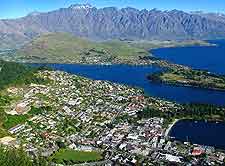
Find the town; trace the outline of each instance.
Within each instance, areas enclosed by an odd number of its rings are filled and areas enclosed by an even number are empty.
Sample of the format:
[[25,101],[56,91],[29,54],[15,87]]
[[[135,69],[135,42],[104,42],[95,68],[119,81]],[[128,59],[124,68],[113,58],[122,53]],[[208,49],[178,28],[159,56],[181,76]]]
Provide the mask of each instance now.
[[[138,118],[138,113],[143,111],[147,107],[153,107],[162,112],[181,109],[181,105],[152,97],[146,97],[142,90],[131,88],[127,86],[103,81],[92,80],[63,72],[58,71],[40,70],[36,75],[46,80],[47,84],[31,84],[27,86],[13,87],[7,88],[5,94],[13,99],[6,108],[5,111],[10,116],[24,117],[23,121],[13,125],[9,124],[7,128],[10,135],[0,138],[0,143],[7,146],[17,147],[22,146],[28,155],[34,158],[39,155],[44,157],[54,164],[63,164],[67,165],[71,164],[79,164],[85,162],[94,165],[111,165],[115,164],[126,165],[166,165],[170,164],[179,165],[224,165],[225,153],[212,147],[198,145],[194,145],[188,142],[179,142],[168,136],[168,127],[165,123],[165,119],[161,117]],[[67,158],[61,158],[66,153],[73,153],[71,152],[96,155],[91,159]]]

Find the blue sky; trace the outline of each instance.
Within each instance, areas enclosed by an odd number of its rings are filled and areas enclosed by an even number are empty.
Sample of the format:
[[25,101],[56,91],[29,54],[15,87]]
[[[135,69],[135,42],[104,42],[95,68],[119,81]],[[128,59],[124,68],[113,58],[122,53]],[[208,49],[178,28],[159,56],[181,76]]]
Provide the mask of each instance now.
[[15,18],[19,17],[24,16],[31,12],[36,11],[44,12],[49,11],[56,9],[70,6],[71,4],[82,3],[88,3],[99,8],[109,6],[115,6],[119,8],[125,7],[129,6],[141,9],[145,8],[148,9],[157,8],[162,10],[166,10],[177,9],[187,11],[199,11],[199,10],[207,12],[221,12],[225,13],[225,0],[0,0],[0,18]]

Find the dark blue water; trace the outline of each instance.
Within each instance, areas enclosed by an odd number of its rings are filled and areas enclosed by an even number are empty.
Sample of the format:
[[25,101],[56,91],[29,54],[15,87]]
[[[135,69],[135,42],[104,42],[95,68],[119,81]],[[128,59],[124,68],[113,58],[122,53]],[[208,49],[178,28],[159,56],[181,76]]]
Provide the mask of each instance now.
[[196,69],[201,69],[216,73],[225,75],[225,40],[219,40],[215,41],[211,41],[209,42],[217,44],[217,46],[207,47],[196,46],[190,47],[186,47],[168,48],[164,48],[156,49],[151,51],[156,57],[167,60],[171,62],[188,66],[192,67]]
[[224,149],[225,151],[225,123],[220,122],[220,123],[211,122],[199,121],[196,122],[191,120],[180,120],[182,121],[178,121],[172,128],[169,133],[169,136],[174,137],[175,137],[175,139],[182,141],[187,141],[187,137],[189,142],[196,144],[211,146],[213,146],[217,148]]
[[[146,94],[151,96],[163,98],[168,100],[175,101],[181,103],[206,103],[220,105],[225,105],[225,92],[224,92],[194,88],[186,87],[177,87],[163,84],[153,83],[146,79],[146,75],[156,72],[161,71],[161,69],[156,67],[150,66],[140,66],[118,65],[107,66],[95,65],[88,65],[66,64],[45,64],[46,65],[53,68],[53,69],[65,71],[74,74],[76,74],[97,80],[107,80],[112,82],[124,84],[136,87],[142,88]],[[42,64],[36,64],[36,66],[44,65]]]

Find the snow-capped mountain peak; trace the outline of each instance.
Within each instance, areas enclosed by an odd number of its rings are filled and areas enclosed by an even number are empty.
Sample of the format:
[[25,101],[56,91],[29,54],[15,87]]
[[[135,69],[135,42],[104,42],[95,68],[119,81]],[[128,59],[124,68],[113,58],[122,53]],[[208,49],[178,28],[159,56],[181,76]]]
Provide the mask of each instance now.
[[76,5],[71,5],[70,8],[73,9],[87,9],[85,10],[93,8],[90,4],[74,4]]

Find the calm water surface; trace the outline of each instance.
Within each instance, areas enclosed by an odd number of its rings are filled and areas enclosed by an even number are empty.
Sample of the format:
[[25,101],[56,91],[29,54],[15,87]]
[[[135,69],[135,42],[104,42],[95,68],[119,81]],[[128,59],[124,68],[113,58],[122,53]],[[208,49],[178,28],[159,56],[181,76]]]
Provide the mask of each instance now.
[[209,42],[217,44],[217,46],[204,47],[200,46],[187,47],[167,48],[156,49],[151,51],[156,57],[167,60],[171,62],[188,66],[192,67],[196,69],[208,70],[208,71],[216,73],[225,75],[225,40],[218,40],[216,41],[211,41]]
[[195,144],[199,144],[209,146],[213,146],[217,148],[224,149],[225,151],[225,123],[220,122],[220,123],[211,122],[199,121],[185,120],[181,120],[176,123],[172,128],[169,133],[169,136],[174,137],[178,140],[183,141],[187,141],[191,142]]

